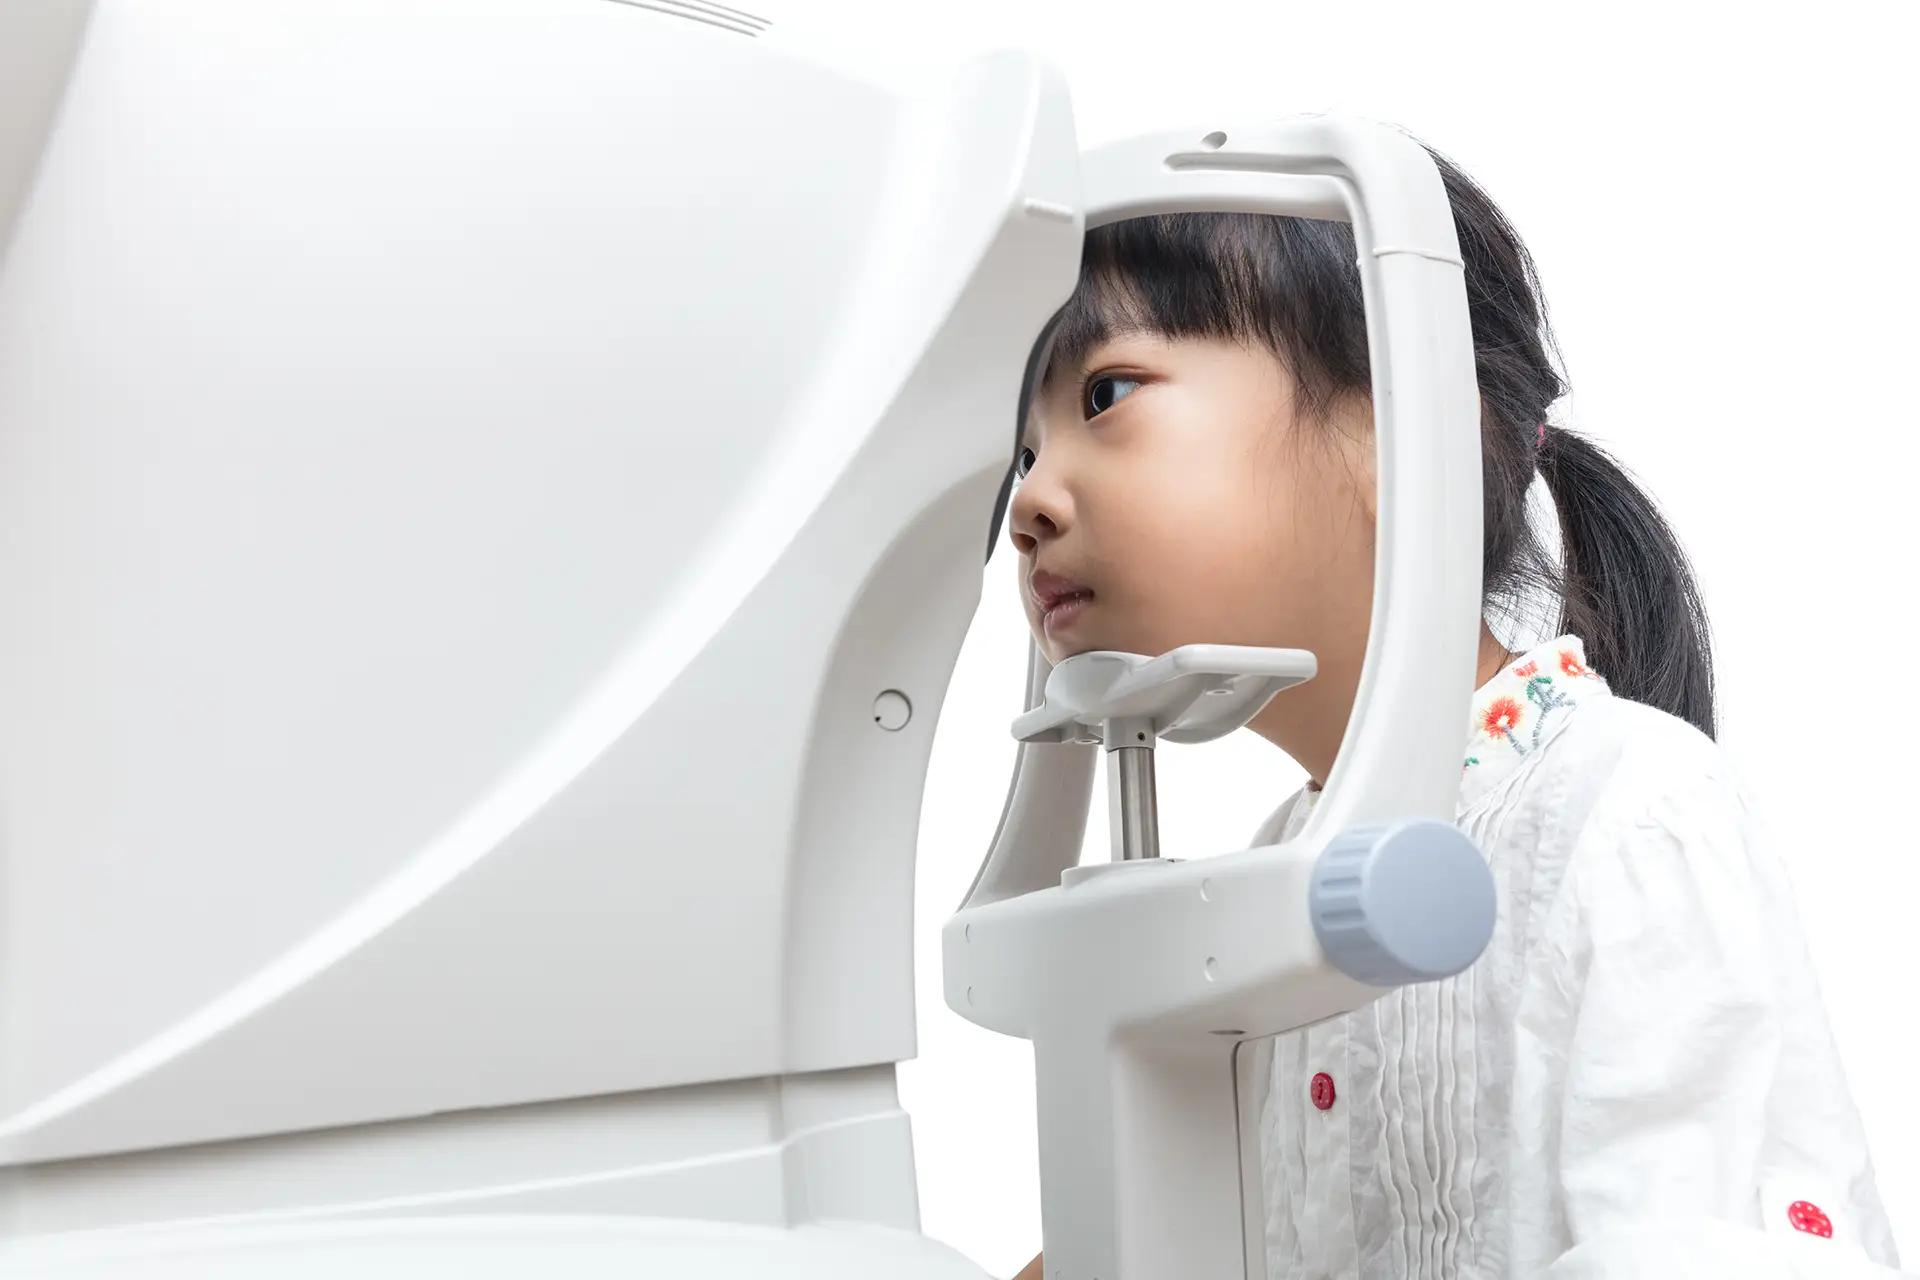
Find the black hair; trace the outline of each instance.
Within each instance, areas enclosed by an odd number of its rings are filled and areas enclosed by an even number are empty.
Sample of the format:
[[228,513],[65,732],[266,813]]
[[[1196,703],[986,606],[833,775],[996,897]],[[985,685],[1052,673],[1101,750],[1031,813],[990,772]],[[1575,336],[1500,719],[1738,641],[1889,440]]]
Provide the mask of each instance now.
[[[1483,583],[1489,604],[1518,600],[1523,589],[1545,586],[1561,601],[1560,630],[1583,637],[1589,662],[1620,695],[1667,711],[1715,735],[1714,687],[1708,625],[1692,569],[1674,533],[1652,501],[1609,454],[1578,433],[1547,425],[1547,411],[1567,390],[1533,260],[1502,211],[1456,164],[1430,149],[1450,201],[1463,260],[1482,414],[1484,529]],[[1336,402],[1370,393],[1370,364],[1355,244],[1349,223],[1247,214],[1170,214],[1108,224],[1086,234],[1080,282],[1052,331],[1046,372],[1077,364],[1098,344],[1122,330],[1257,342],[1271,350],[1291,373],[1302,418],[1323,419]],[[1544,478],[1560,518],[1559,564],[1528,519],[1528,492],[1536,471]]]

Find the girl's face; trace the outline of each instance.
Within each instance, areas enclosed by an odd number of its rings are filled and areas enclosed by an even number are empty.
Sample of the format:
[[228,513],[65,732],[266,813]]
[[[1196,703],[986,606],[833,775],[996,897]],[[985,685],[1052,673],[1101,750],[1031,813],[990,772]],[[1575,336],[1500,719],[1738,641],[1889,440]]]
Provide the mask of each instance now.
[[[1025,611],[1044,655],[1054,664],[1076,653],[1102,649],[1156,655],[1185,644],[1214,643],[1311,649],[1320,656],[1321,676],[1300,690],[1351,698],[1370,621],[1373,575],[1374,455],[1368,406],[1344,406],[1325,421],[1295,421],[1293,382],[1279,360],[1264,348],[1223,341],[1120,334],[1094,348],[1078,366],[1056,368],[1035,400],[1021,462],[1026,471],[1011,503],[1010,537],[1020,555]],[[1290,692],[1269,709],[1310,701]]]

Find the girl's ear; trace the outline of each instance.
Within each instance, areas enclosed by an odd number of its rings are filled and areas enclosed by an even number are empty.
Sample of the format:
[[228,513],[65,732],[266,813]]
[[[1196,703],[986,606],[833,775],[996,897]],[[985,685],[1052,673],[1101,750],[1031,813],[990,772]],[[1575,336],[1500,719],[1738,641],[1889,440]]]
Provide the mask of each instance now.
[[1378,490],[1378,447],[1369,418],[1362,439],[1362,444],[1355,462],[1357,472],[1362,478],[1360,490],[1369,524],[1377,528],[1379,515]]
[[1342,402],[1333,411],[1338,420],[1331,435],[1345,455],[1344,461],[1353,480],[1354,491],[1370,525],[1377,526],[1379,512],[1378,501],[1378,445],[1374,428],[1371,398],[1353,397]]

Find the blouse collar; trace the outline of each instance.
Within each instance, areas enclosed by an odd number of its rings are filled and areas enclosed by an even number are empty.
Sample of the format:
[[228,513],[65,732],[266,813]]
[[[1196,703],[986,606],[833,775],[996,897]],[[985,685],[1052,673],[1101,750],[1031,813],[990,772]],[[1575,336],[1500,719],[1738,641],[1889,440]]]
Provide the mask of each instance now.
[[[1526,758],[1544,746],[1566,721],[1566,713],[1578,703],[1611,693],[1605,679],[1587,665],[1583,641],[1578,636],[1566,635],[1543,644],[1503,668],[1476,692],[1472,700],[1459,806],[1462,812],[1514,774]],[[1309,780],[1301,801],[1302,814],[1316,802],[1323,788]]]
[[1519,769],[1526,758],[1542,748],[1566,721],[1569,710],[1583,701],[1610,694],[1605,679],[1587,665],[1583,641],[1568,634],[1543,644],[1505,667],[1477,691],[1473,699],[1460,800],[1462,810],[1488,794]]

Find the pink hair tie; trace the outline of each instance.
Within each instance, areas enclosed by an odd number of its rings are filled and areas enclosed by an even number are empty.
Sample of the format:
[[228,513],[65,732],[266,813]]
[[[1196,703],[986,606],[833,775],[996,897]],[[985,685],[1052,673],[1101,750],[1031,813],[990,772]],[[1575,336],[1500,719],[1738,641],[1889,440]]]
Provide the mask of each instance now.
[[1546,425],[1543,421],[1538,428],[1537,447],[1544,447],[1546,429]]

